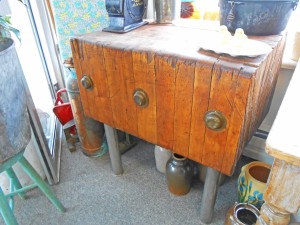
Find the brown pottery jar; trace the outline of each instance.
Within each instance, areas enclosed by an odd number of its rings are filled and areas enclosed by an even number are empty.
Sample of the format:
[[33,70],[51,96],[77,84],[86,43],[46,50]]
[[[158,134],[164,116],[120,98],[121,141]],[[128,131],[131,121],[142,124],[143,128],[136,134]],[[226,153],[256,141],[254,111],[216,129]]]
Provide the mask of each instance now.
[[256,222],[260,214],[259,210],[254,206],[250,204],[246,203],[235,203],[228,211],[226,216],[225,225],[252,225],[256,224]]
[[193,176],[193,171],[192,166],[188,159],[178,154],[174,153],[170,159],[168,161],[166,167],[166,176],[167,180],[168,188],[170,192],[176,195],[183,195],[187,194],[190,190]]

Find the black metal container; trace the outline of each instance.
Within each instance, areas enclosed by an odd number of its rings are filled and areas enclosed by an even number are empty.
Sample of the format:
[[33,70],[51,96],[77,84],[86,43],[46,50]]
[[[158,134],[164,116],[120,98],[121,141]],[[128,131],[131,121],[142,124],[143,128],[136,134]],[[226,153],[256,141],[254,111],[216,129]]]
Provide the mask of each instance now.
[[220,25],[226,25],[230,31],[235,31],[235,29],[240,28],[244,29],[245,34],[250,35],[271,35],[278,34],[286,28],[289,19],[292,13],[296,8],[299,0],[266,0],[262,1],[256,0],[219,0],[220,14]]
[[108,13],[109,19],[109,27],[104,28],[103,31],[119,33],[124,33],[137,28],[143,25],[147,24],[147,22],[143,21],[143,16],[146,9],[146,4],[145,0],[106,0],[106,9]]

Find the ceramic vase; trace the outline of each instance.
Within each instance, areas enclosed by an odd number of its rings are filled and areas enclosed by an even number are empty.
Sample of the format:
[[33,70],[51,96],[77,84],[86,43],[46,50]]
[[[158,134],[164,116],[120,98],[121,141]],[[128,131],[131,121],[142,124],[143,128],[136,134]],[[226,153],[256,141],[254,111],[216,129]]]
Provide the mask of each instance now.
[[156,145],[154,149],[155,157],[155,161],[157,170],[162,173],[165,173],[166,171],[166,167],[167,161],[171,158],[172,154],[173,153],[169,150],[164,148],[157,145]]
[[193,176],[193,169],[191,164],[188,159],[182,156],[175,153],[174,153],[170,159],[168,161],[166,167],[166,175],[168,187],[169,191],[175,195],[183,195],[187,194],[190,190]]
[[226,215],[225,224],[226,225],[254,225],[256,222],[260,214],[259,210],[254,206],[250,204],[246,203],[235,203],[228,211]]
[[239,202],[244,203],[249,203],[255,206],[260,209],[260,208],[264,202],[263,195],[265,191],[268,178],[271,169],[271,165],[268,164],[263,162],[255,161],[254,161],[242,167],[242,169],[238,179],[238,194]]

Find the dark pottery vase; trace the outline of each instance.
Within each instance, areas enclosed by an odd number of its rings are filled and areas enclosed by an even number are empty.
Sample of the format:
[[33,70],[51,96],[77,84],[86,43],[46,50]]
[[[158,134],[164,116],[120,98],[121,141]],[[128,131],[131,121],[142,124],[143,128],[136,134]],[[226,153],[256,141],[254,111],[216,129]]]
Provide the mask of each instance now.
[[236,203],[228,210],[225,221],[225,225],[252,225],[256,224],[256,222],[260,214],[259,210],[254,206],[250,204],[246,203]]
[[182,156],[175,153],[174,153],[170,159],[168,161],[166,165],[166,175],[168,187],[169,191],[175,195],[183,195],[187,194],[190,190],[193,176],[193,169],[191,164],[188,159]]

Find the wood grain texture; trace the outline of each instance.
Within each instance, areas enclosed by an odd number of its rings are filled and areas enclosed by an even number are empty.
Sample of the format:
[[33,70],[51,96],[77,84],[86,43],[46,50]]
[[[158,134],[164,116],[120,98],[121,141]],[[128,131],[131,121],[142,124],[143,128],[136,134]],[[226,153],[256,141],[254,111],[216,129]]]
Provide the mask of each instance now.
[[156,91],[155,78],[156,80],[155,73],[155,62],[153,53],[132,51],[133,65],[133,69],[135,84],[135,89],[140,89],[144,90],[147,94],[149,99],[149,104],[146,108],[142,108],[136,105],[137,115],[137,122],[138,136],[143,139],[144,139],[153,143],[157,143],[157,134],[156,111]]
[[194,89],[193,98],[191,117],[190,143],[189,148],[189,158],[198,162],[202,162],[203,147],[204,139],[206,128],[204,120],[205,113],[207,112],[208,108],[209,99],[211,83],[212,73],[212,69],[217,59],[210,57],[203,57],[202,61],[197,63],[195,69]]
[[191,126],[191,115],[193,99],[194,87],[195,66],[195,62],[188,60],[178,60],[176,66],[176,70],[175,92],[175,96],[174,128],[174,142],[173,151],[188,158],[189,154],[190,130]]
[[206,129],[205,135],[205,139],[203,148],[202,163],[205,165],[220,171],[222,167],[224,154],[228,136],[228,129],[230,125],[231,118],[234,101],[234,97],[237,85],[238,79],[238,74],[242,65],[219,61],[215,65],[213,69],[212,76],[212,81],[210,91],[208,111],[212,110],[216,110],[222,113],[226,119],[227,123],[226,128],[222,130],[218,131]]
[[157,109],[156,114],[157,118],[156,122],[157,128],[157,142],[159,145],[168,149],[173,149],[174,139],[174,121],[175,103],[174,99],[175,93],[174,94],[175,88],[175,71],[177,60],[177,58],[169,56],[156,56],[155,59],[156,84],[156,105]]
[[244,134],[243,128],[245,123],[246,109],[247,101],[249,93],[250,80],[241,75],[242,71],[240,71],[238,79],[234,96],[234,100],[232,102],[232,110],[231,117],[228,128],[228,135],[223,158],[223,162],[221,171],[223,171],[232,174],[234,171],[235,166],[231,166],[236,164],[242,153],[242,151],[246,143],[243,138],[243,132]]
[[[80,91],[80,96],[83,108],[84,108],[84,112],[87,116],[91,116],[89,106],[89,95],[93,94],[91,93],[93,92],[88,92],[84,90],[80,83],[81,77],[82,79],[84,72],[85,74],[85,65],[84,60],[83,49],[82,49],[84,44],[81,41],[73,40],[72,39],[71,44],[73,54],[73,58],[75,67],[75,70],[77,75],[78,87]],[[95,98],[92,96],[90,96],[90,98]]]
[[121,130],[126,131],[134,135],[138,135],[137,128],[137,122],[136,118],[137,116],[135,104],[132,97],[135,87],[132,64],[132,59],[131,52],[127,51],[119,51],[115,49],[104,47],[103,52],[105,63],[105,67],[107,78],[107,82],[110,96],[109,97],[111,102],[112,114],[114,123],[114,127]]
[[265,201],[273,205],[290,213],[297,213],[300,206],[300,197],[299,193],[300,179],[300,167],[292,165],[282,160],[275,159],[269,176],[268,185],[266,190],[264,196]]
[[[91,91],[81,89],[85,112],[93,118],[134,135],[152,143],[157,144],[228,175],[232,174],[244,147],[251,138],[268,111],[277,79],[285,41],[282,35],[263,37],[249,37],[266,42],[274,49],[268,54],[253,58],[243,57],[232,57],[198,49],[200,40],[214,34],[210,31],[170,26],[148,25],[122,35],[105,32],[97,32],[76,37],[73,41],[75,47],[73,49],[74,59],[80,78],[86,73],[91,75],[97,87]],[[210,110],[217,110],[224,114],[228,124],[224,130],[216,131],[206,128],[204,121],[205,113]],[[135,89],[143,89],[149,97],[149,105],[145,109],[135,105],[132,97]]]
[[[76,66],[76,72],[80,94],[85,114],[90,117],[96,120],[103,121],[112,126],[114,125],[113,122],[111,110],[111,105],[110,101],[106,75],[105,67],[98,65],[105,65],[104,62],[102,47],[96,45],[92,45],[88,43],[79,43],[75,40],[71,40],[71,45],[73,49],[73,52],[77,52],[77,54],[73,54],[74,63]],[[80,81],[85,75],[90,77],[93,81],[94,85],[91,90],[85,90]]]

